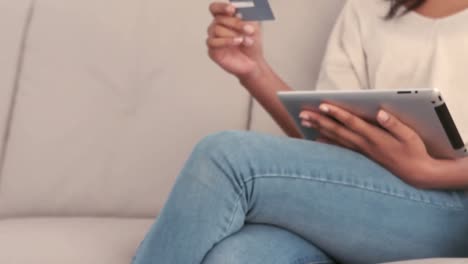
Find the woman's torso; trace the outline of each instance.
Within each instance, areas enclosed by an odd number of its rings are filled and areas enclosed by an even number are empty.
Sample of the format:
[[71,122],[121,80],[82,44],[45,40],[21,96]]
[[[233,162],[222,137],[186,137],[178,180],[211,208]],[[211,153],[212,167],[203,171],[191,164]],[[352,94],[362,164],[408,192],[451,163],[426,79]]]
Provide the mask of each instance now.
[[[382,0],[349,0],[350,12],[354,12],[355,25],[359,28],[360,41],[365,59],[361,61],[365,63],[363,67],[365,74],[360,75],[360,88],[387,89],[416,88],[436,88],[441,90],[462,135],[465,141],[468,141],[468,117],[465,116],[468,110],[468,9],[442,19],[431,19],[415,12],[411,12],[404,16],[389,20],[384,19],[389,7],[389,2]],[[346,45],[346,41],[353,41],[342,38],[342,45]],[[342,30],[350,30],[344,25]]]

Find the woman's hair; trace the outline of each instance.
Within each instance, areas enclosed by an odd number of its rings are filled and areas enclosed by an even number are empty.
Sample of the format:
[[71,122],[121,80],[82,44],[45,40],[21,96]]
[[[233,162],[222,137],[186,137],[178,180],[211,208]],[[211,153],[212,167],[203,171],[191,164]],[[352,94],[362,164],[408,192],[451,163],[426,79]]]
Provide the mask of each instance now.
[[399,15],[399,12],[401,8],[405,8],[405,11],[401,14],[403,15],[423,5],[426,1],[427,0],[385,0],[390,2],[391,4],[390,10],[389,10],[387,14],[386,19],[391,19]]

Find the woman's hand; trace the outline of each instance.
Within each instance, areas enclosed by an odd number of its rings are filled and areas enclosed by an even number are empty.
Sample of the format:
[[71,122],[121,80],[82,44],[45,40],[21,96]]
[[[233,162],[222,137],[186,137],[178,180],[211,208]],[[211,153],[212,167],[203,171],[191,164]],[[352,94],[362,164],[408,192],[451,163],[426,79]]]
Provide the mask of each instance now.
[[352,114],[338,107],[328,104],[321,104],[319,112],[307,111],[301,112],[300,116],[303,126],[317,129],[321,135],[319,141],[339,145],[361,153],[376,161],[406,182],[417,187],[422,187],[427,185],[426,181],[433,172],[434,166],[437,161],[429,155],[423,142],[419,135],[413,130],[393,116],[383,110],[379,111],[377,117],[377,121],[381,127],[375,126]]
[[225,70],[241,79],[246,79],[257,76],[260,70],[260,62],[264,61],[262,48],[260,27],[258,22],[244,22],[235,15],[236,9],[232,4],[215,2],[210,5],[210,11],[213,16],[213,20],[208,29],[208,36],[207,41],[208,51],[210,58]]

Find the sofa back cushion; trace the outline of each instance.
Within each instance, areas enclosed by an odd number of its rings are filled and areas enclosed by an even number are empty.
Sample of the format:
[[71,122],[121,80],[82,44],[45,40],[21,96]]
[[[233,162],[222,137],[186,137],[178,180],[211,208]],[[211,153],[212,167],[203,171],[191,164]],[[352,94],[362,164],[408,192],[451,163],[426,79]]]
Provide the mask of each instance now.
[[[36,0],[24,56],[24,61],[5,162],[1,176],[0,189],[0,217],[25,216],[121,216],[143,217],[154,216],[162,206],[174,180],[195,143],[205,135],[222,129],[245,129],[247,120],[248,95],[233,78],[225,74],[208,59],[205,46],[206,28],[210,21],[208,10],[209,0],[194,1],[104,0]],[[3,22],[5,9],[0,8],[0,29],[6,26]],[[18,47],[16,43],[7,45],[12,49]],[[2,41],[1,55],[6,50]],[[1,85],[2,90],[5,81],[2,76]],[[5,2],[17,4],[19,0]]]
[[1,45],[0,52],[0,172],[4,159],[4,155],[6,151],[6,140],[8,135],[16,91],[16,83],[19,72],[21,68],[21,60],[22,50],[28,26],[28,22],[31,15],[31,0],[19,0],[15,1],[0,1],[0,41]]
[[[315,87],[329,35],[335,23],[336,18],[341,10],[345,0],[296,0],[292,1],[276,0],[270,0],[273,8],[279,20],[272,23],[265,23],[264,27],[265,47],[266,56],[273,67],[284,80],[295,90],[313,90]],[[252,119],[252,130],[282,135],[283,134],[279,128],[265,111],[257,104],[255,104]]]

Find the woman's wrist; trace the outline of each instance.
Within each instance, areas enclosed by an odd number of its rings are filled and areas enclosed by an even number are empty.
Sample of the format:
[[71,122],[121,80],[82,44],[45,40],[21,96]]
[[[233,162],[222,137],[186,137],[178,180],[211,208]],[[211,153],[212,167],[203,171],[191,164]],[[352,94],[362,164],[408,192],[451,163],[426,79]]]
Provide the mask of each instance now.
[[268,63],[265,59],[261,59],[257,61],[257,65],[256,69],[249,73],[241,76],[237,76],[241,84],[247,88],[258,82],[263,79],[268,78],[268,75],[272,73],[271,69]]
[[464,159],[452,160],[444,160],[432,159],[427,165],[426,163],[425,175],[420,175],[422,176],[421,183],[422,188],[429,189],[467,189],[468,185],[468,179],[467,164],[468,160]]
[[438,182],[437,184],[437,179],[441,178],[440,177],[440,168],[442,164],[443,163],[439,160],[433,158],[429,158],[429,159],[422,163],[422,168],[418,173],[418,187],[425,189],[432,189],[437,188]]

